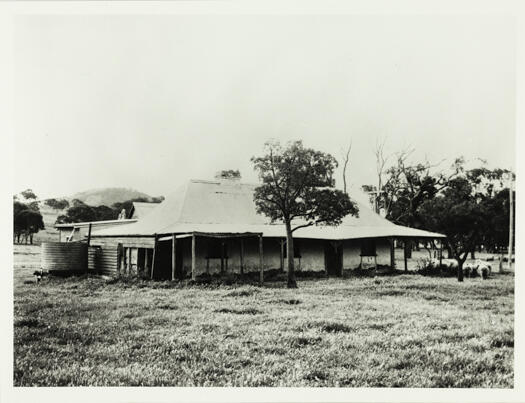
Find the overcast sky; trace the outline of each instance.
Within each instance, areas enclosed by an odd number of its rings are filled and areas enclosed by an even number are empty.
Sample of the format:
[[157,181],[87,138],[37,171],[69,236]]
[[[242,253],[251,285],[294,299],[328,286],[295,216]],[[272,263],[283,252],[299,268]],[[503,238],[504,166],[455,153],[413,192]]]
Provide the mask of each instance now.
[[514,20],[501,17],[407,16],[182,16],[85,16],[18,16],[15,33],[15,192],[32,187],[41,198],[68,195],[78,191],[108,186],[131,187],[152,195],[164,195],[189,178],[209,179],[219,169],[240,169],[245,181],[257,181],[249,158],[262,152],[264,142],[271,138],[283,141],[302,139],[308,146],[340,156],[340,148],[353,141],[349,174],[354,186],[374,181],[375,165],[373,151],[377,138],[386,138],[386,152],[395,152],[409,145],[417,149],[413,158],[435,161],[460,155],[487,159],[490,166],[514,167],[516,77]]

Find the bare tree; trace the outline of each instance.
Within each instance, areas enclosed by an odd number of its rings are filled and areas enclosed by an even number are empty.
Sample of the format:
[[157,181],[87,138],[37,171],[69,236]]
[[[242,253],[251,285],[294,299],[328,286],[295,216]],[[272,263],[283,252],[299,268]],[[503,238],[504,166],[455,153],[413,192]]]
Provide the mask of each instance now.
[[381,208],[381,201],[383,190],[383,178],[386,173],[386,165],[391,155],[385,155],[384,149],[386,142],[386,137],[376,140],[376,146],[374,150],[374,153],[376,157],[377,188],[377,190],[374,205],[374,209],[376,213],[379,213]]
[[341,152],[343,163],[343,190],[346,195],[347,193],[347,185],[346,174],[349,161],[349,157],[352,147],[352,141],[351,139],[348,147],[347,147],[346,151],[342,148],[341,147]]

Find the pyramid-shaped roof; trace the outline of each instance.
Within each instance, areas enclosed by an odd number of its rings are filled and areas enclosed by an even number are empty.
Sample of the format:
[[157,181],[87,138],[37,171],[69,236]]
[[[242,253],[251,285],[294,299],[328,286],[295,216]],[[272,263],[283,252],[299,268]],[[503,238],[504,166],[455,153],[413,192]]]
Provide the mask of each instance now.
[[[267,217],[257,213],[252,194],[257,185],[241,183],[235,180],[217,180],[213,181],[191,180],[177,189],[162,202],[137,222],[128,225],[105,229],[93,233],[93,236],[144,236],[194,233],[192,232],[225,234],[261,233],[265,236],[285,237],[286,232],[283,224],[272,224]],[[355,238],[396,236],[437,238],[443,235],[395,225],[374,212],[366,205],[353,199],[359,208],[359,216],[346,216],[340,226],[313,226],[299,229],[294,232],[294,237],[301,238],[328,239],[351,239]]]

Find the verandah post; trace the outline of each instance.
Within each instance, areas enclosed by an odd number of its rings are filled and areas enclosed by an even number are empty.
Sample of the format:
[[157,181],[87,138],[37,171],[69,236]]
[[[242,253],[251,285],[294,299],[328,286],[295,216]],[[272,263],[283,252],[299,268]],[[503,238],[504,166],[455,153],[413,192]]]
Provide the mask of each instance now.
[[439,265],[441,271],[442,263],[443,246],[443,242],[440,238],[440,242],[439,259]]
[[158,237],[156,233],[154,235],[154,244],[152,261],[151,274],[151,279],[153,279],[154,275],[155,264],[157,252],[158,242]]
[[91,238],[92,227],[92,223],[89,223],[88,234],[87,241],[87,245],[89,248],[90,244]]
[[284,239],[281,238],[280,241],[280,269],[282,273],[284,270]]
[[394,237],[390,238],[390,265],[392,270],[395,269],[395,252]]
[[405,238],[403,243],[404,249],[404,269],[406,273],[408,271],[407,258],[407,251],[408,247],[412,247],[409,244],[408,238]]
[[171,280],[173,281],[175,280],[176,268],[176,237],[174,233],[172,236],[172,273]]
[[263,255],[263,237],[261,233],[259,236],[259,263],[260,275],[259,282],[262,287],[264,280]]
[[191,263],[191,272],[192,280],[196,280],[196,238],[195,233],[192,234],[191,253],[192,258]]
[[128,247],[127,250],[127,263],[126,268],[128,277],[132,272],[131,257],[131,247]]

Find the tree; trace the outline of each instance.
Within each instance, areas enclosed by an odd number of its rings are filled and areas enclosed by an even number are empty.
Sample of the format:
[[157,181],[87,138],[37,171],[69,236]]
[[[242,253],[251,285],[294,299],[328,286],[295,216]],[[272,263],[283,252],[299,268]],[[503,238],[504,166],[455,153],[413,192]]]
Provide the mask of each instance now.
[[27,189],[23,191],[22,190],[21,195],[27,200],[36,200],[37,198],[36,194],[31,190],[33,189]]
[[265,155],[251,159],[262,183],[254,191],[254,200],[258,212],[270,218],[272,222],[278,221],[284,223],[286,229],[287,249],[288,280],[287,284],[289,288],[296,288],[294,264],[293,232],[301,228],[316,225],[338,225],[347,214],[358,215],[357,207],[344,192],[334,188],[335,184],[333,176],[337,163],[334,157],[329,154],[304,147],[301,141],[296,141],[288,144],[286,148],[282,148],[279,142],[269,142],[265,144]]
[[377,186],[377,191],[374,206],[374,211],[379,214],[381,210],[381,203],[380,203],[383,192],[383,179],[385,172],[387,162],[391,155],[385,155],[384,149],[386,141],[386,137],[381,140],[376,140],[376,147],[374,152],[376,159]]
[[134,202],[160,203],[165,199],[162,195],[158,197],[154,197],[150,198],[142,197],[135,198],[122,202],[118,202],[114,203],[111,207],[115,212],[115,220],[123,209],[126,211],[126,217],[129,216],[132,207]]
[[95,211],[92,207],[85,204],[74,203],[73,207],[71,207],[67,210],[66,215],[62,215],[57,218],[57,223],[73,223],[80,222],[97,221],[97,216]]
[[113,220],[117,217],[118,217],[118,213],[116,216],[116,210],[104,205],[93,207],[92,206],[93,213],[94,211],[95,219],[96,221]]
[[45,204],[52,208],[56,210],[61,210],[65,209],[69,207],[69,202],[65,199],[56,199],[52,198],[45,201]]
[[[38,212],[31,210],[28,209],[20,211],[14,218],[15,225],[15,233],[17,228],[20,230],[20,234],[24,234],[26,237],[26,244],[28,236],[32,245],[33,241],[33,235],[41,229],[45,229],[42,215]],[[19,235],[18,236],[18,243],[19,241]]]
[[423,221],[423,226],[427,229],[445,234],[447,238],[447,243],[454,257],[458,263],[457,277],[459,281],[463,281],[463,265],[468,255],[480,241],[489,219],[486,206],[474,193],[472,185],[467,177],[463,176],[452,179],[445,190],[439,195],[423,203],[420,207],[420,215]]
[[[484,207],[487,218],[487,222],[480,240],[480,244],[493,251],[506,247],[509,243],[509,226],[510,206],[509,191],[505,182],[507,178],[515,179],[515,174],[508,170],[497,168],[492,170],[483,166],[479,168],[472,169],[466,172],[466,176],[472,185],[475,196]],[[512,212],[515,213],[515,207]]]
[[216,174],[216,178],[225,179],[240,179],[241,177],[240,171],[238,170],[221,170]]
[[346,174],[349,161],[349,158],[352,147],[352,141],[350,141],[348,148],[345,150],[341,149],[341,153],[343,161],[343,175],[342,173],[343,181],[343,191],[346,195],[347,193],[347,183]]
[[[13,208],[14,228],[14,236],[17,243],[20,243],[20,238],[23,234],[26,238],[26,244],[27,242],[27,237],[30,237],[32,244],[32,234],[38,232],[40,228],[38,221],[38,216],[42,219],[38,208],[38,204],[34,201],[27,204],[18,201],[18,198],[14,198]],[[30,215],[28,212],[35,213]],[[24,214],[20,213],[24,212]],[[43,227],[43,220],[42,225]]]
[[80,200],[75,199],[71,202],[72,206],[67,211],[65,215],[57,216],[56,224],[83,222],[113,220],[117,219],[122,209],[125,209],[128,215],[134,202],[152,202],[159,203],[165,198],[161,196],[153,198],[140,197],[122,202],[115,203],[110,207],[104,205],[96,206],[91,206],[86,204]]
[[16,242],[16,243],[20,243],[20,237],[23,233],[25,229],[24,224],[21,219],[18,218],[19,213],[25,210],[29,210],[27,205],[23,203],[18,201],[16,197],[14,199],[13,209],[14,227],[14,235]]

